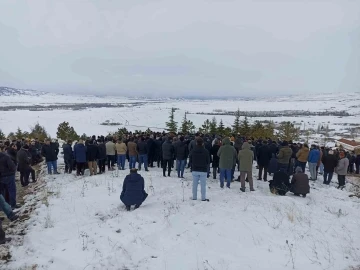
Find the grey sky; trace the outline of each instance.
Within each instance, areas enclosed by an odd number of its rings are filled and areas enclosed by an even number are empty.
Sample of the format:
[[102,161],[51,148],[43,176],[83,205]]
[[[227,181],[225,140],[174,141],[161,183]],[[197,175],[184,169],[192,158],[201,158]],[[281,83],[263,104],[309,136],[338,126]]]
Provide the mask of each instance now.
[[91,0],[44,0],[12,1],[2,0],[0,4],[0,85],[60,92],[74,92],[128,95],[146,94],[172,96],[191,95],[245,95],[350,91],[360,91],[360,1],[302,0],[263,1],[249,0],[176,0],[135,0]]

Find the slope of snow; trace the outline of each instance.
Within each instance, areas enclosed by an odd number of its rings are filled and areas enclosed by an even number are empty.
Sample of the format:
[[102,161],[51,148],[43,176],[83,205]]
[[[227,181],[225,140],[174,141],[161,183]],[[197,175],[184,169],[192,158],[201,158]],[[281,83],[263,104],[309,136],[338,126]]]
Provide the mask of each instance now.
[[191,176],[189,172],[185,173],[186,180],[182,182],[177,177],[163,178],[159,169],[151,169],[151,172],[141,172],[145,179],[148,198],[138,210],[126,212],[119,198],[124,177],[128,171],[108,172],[104,175],[77,178],[72,175],[61,175],[54,177],[47,177],[47,190],[52,193],[48,200],[49,206],[42,205],[27,223],[28,229],[22,246],[15,246],[11,249],[13,261],[7,265],[6,269],[23,269],[37,264],[37,269],[57,270],[100,269],[144,270],[148,269],[195,270],[283,269],[340,270],[360,264],[360,234],[358,233],[360,224],[360,199],[349,198],[347,192],[338,190],[333,186],[329,187],[322,186],[319,181],[312,186],[311,194],[304,198],[289,195],[284,197],[272,195],[269,191],[267,183],[255,180],[256,191],[243,193],[239,192],[239,182],[232,183],[231,189],[221,190],[217,182],[208,180],[207,196],[211,202],[191,201]]

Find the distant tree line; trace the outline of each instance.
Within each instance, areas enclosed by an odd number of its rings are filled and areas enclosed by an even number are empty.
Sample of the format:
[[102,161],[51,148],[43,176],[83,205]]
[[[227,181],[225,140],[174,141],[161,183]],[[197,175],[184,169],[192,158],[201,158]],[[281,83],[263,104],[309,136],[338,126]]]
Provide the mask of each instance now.
[[210,115],[226,115],[233,116],[237,114],[239,112],[240,116],[257,117],[277,117],[281,116],[286,117],[292,117],[315,116],[336,116],[338,117],[351,116],[348,112],[344,111],[333,111],[335,110],[330,111],[314,112],[311,111],[297,110],[271,111],[231,111],[215,110],[215,111],[208,113],[209,112],[204,112],[190,113],[188,114]]

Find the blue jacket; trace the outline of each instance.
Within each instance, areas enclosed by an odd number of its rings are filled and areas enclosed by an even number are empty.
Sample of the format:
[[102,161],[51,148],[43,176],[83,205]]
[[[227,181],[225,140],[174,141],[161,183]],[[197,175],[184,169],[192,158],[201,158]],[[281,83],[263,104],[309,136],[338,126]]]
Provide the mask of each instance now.
[[77,163],[85,163],[87,161],[86,156],[86,146],[83,144],[78,144],[74,146],[74,157]]
[[318,162],[320,158],[320,151],[317,149],[312,149],[309,154],[308,157],[308,162],[311,163],[318,163]]
[[125,177],[123,184],[123,188],[122,192],[120,196],[121,201],[127,206],[136,205],[141,205],[148,195],[145,191],[144,188],[144,178],[139,174],[135,172],[131,172],[130,174]]

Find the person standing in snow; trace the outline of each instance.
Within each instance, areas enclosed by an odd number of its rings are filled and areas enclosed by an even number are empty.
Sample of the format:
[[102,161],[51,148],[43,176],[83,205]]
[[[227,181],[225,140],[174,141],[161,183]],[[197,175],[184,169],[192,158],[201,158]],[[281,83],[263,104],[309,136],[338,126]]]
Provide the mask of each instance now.
[[334,151],[330,150],[327,155],[323,155],[322,160],[322,162],[324,166],[324,170],[323,179],[324,179],[323,184],[329,185],[331,182],[335,168],[337,167],[338,160],[337,159],[334,155]]
[[303,172],[305,173],[306,164],[308,160],[309,152],[309,148],[307,144],[305,143],[301,148],[296,154],[297,159],[297,163],[296,166],[300,166],[301,167]]
[[338,182],[339,184],[338,189],[341,188],[342,190],[345,186],[345,179],[347,174],[347,170],[349,165],[349,161],[347,157],[346,156],[344,151],[340,151],[339,156],[340,156],[340,160],[338,162],[337,169],[336,167],[336,172],[338,175]]
[[29,185],[29,177],[31,173],[33,183],[35,183],[36,182],[34,169],[31,166],[31,155],[29,152],[29,147],[26,143],[18,152],[17,154],[18,166],[18,171],[20,171],[20,181],[22,186],[25,187]]
[[94,145],[94,140],[90,140],[88,143],[88,145],[86,148],[86,156],[88,164],[88,167],[90,172],[90,176],[96,175],[97,173],[97,160],[99,157],[99,150],[97,145],[95,143]]
[[108,165],[108,170],[110,171],[114,169],[115,160],[116,150],[115,144],[112,140],[114,139],[111,137],[110,137],[108,142],[105,144],[106,148],[106,152]]
[[101,174],[105,173],[106,163],[106,157],[107,159],[106,151],[106,147],[104,143],[103,139],[99,138],[97,141],[98,145],[99,155],[98,160],[99,174]]
[[213,179],[216,179],[217,173],[218,173],[219,163],[220,160],[218,155],[217,154],[220,148],[220,144],[218,139],[215,139],[215,140],[214,144],[211,149],[212,161],[213,175]]
[[138,154],[137,149],[137,145],[134,141],[134,137],[131,137],[129,142],[128,143],[127,148],[128,146],[129,158],[129,167],[130,169],[135,168],[136,164],[136,162]]
[[63,145],[63,152],[65,167],[65,173],[69,173],[70,174],[72,173],[73,165],[73,159],[74,161],[72,146],[72,141],[68,140],[66,144]]
[[48,172],[48,174],[59,174],[57,170],[57,158],[59,150],[55,144],[51,142],[51,140],[46,138],[45,143],[42,147],[41,154],[45,159],[46,161]]
[[141,137],[137,145],[137,149],[139,162],[138,163],[138,170],[141,170],[141,165],[144,164],[145,171],[148,171],[148,153],[149,151],[147,142],[146,142],[144,137]]
[[280,170],[288,171],[290,161],[292,154],[293,153],[291,147],[290,149],[289,145],[287,141],[285,141],[282,143],[282,147],[281,147],[277,156],[278,159],[279,169]]
[[317,149],[315,145],[312,145],[311,148],[308,158],[308,161],[310,173],[311,176],[310,180],[314,181],[317,180],[317,175],[316,168],[320,158],[320,151]]
[[1,150],[0,155],[0,184],[5,187],[5,188],[8,192],[9,196],[9,203],[13,209],[20,208],[20,206],[16,204],[16,197],[17,191],[15,181],[15,177],[16,171],[17,169],[15,164],[7,154],[3,152],[4,150],[4,146]]
[[239,152],[238,157],[240,165],[240,176],[241,186],[240,190],[245,193],[245,179],[247,176],[249,183],[250,187],[250,191],[255,191],[253,186],[252,167],[253,162],[254,158],[254,153],[251,149],[251,147],[249,143],[248,142],[244,142],[242,146],[242,150],[240,151]]
[[78,143],[74,146],[74,157],[76,162],[77,170],[77,176],[84,175],[86,164],[87,159],[86,158],[86,145],[85,147],[84,142],[81,138]]
[[[262,180],[262,178],[265,182],[267,181],[268,167],[272,156],[271,151],[267,143],[267,141],[263,141],[263,144],[258,148],[257,155],[257,162],[259,167],[259,171],[258,180]],[[264,169],[264,173],[262,175],[262,173]]]
[[224,179],[226,178],[227,183],[225,187],[230,188],[230,184],[232,179],[232,169],[235,167],[236,163],[236,149],[231,145],[230,140],[228,137],[223,139],[223,144],[219,149],[217,155],[219,157],[220,179],[220,187],[224,189]]
[[117,165],[119,170],[125,170],[125,163],[126,159],[127,147],[123,140],[118,140],[116,144],[117,160]]
[[162,150],[163,168],[163,177],[166,177],[166,170],[168,167],[168,177],[170,177],[171,173],[172,161],[175,155],[175,148],[171,141],[169,137],[167,137],[165,141],[162,145]]
[[190,153],[190,157],[192,161],[192,165],[193,187],[192,192],[193,194],[192,199],[197,201],[197,190],[199,182],[201,187],[201,197],[202,201],[210,201],[206,197],[206,184],[208,167],[210,162],[209,152],[205,149],[203,140],[200,136],[196,140],[196,145],[192,149]]
[[121,191],[120,200],[125,204],[127,212],[128,211],[130,211],[132,205],[135,205],[135,209],[139,208],[143,202],[144,202],[148,195],[145,191],[145,183],[144,179],[141,175],[137,173],[137,169],[133,167],[130,171],[130,174],[125,177],[123,184],[122,193]]
[[188,151],[188,147],[186,143],[184,142],[184,138],[182,135],[179,140],[175,145],[174,148],[176,161],[177,163],[177,170],[178,178],[184,178],[184,171],[186,164],[187,159],[189,154]]

